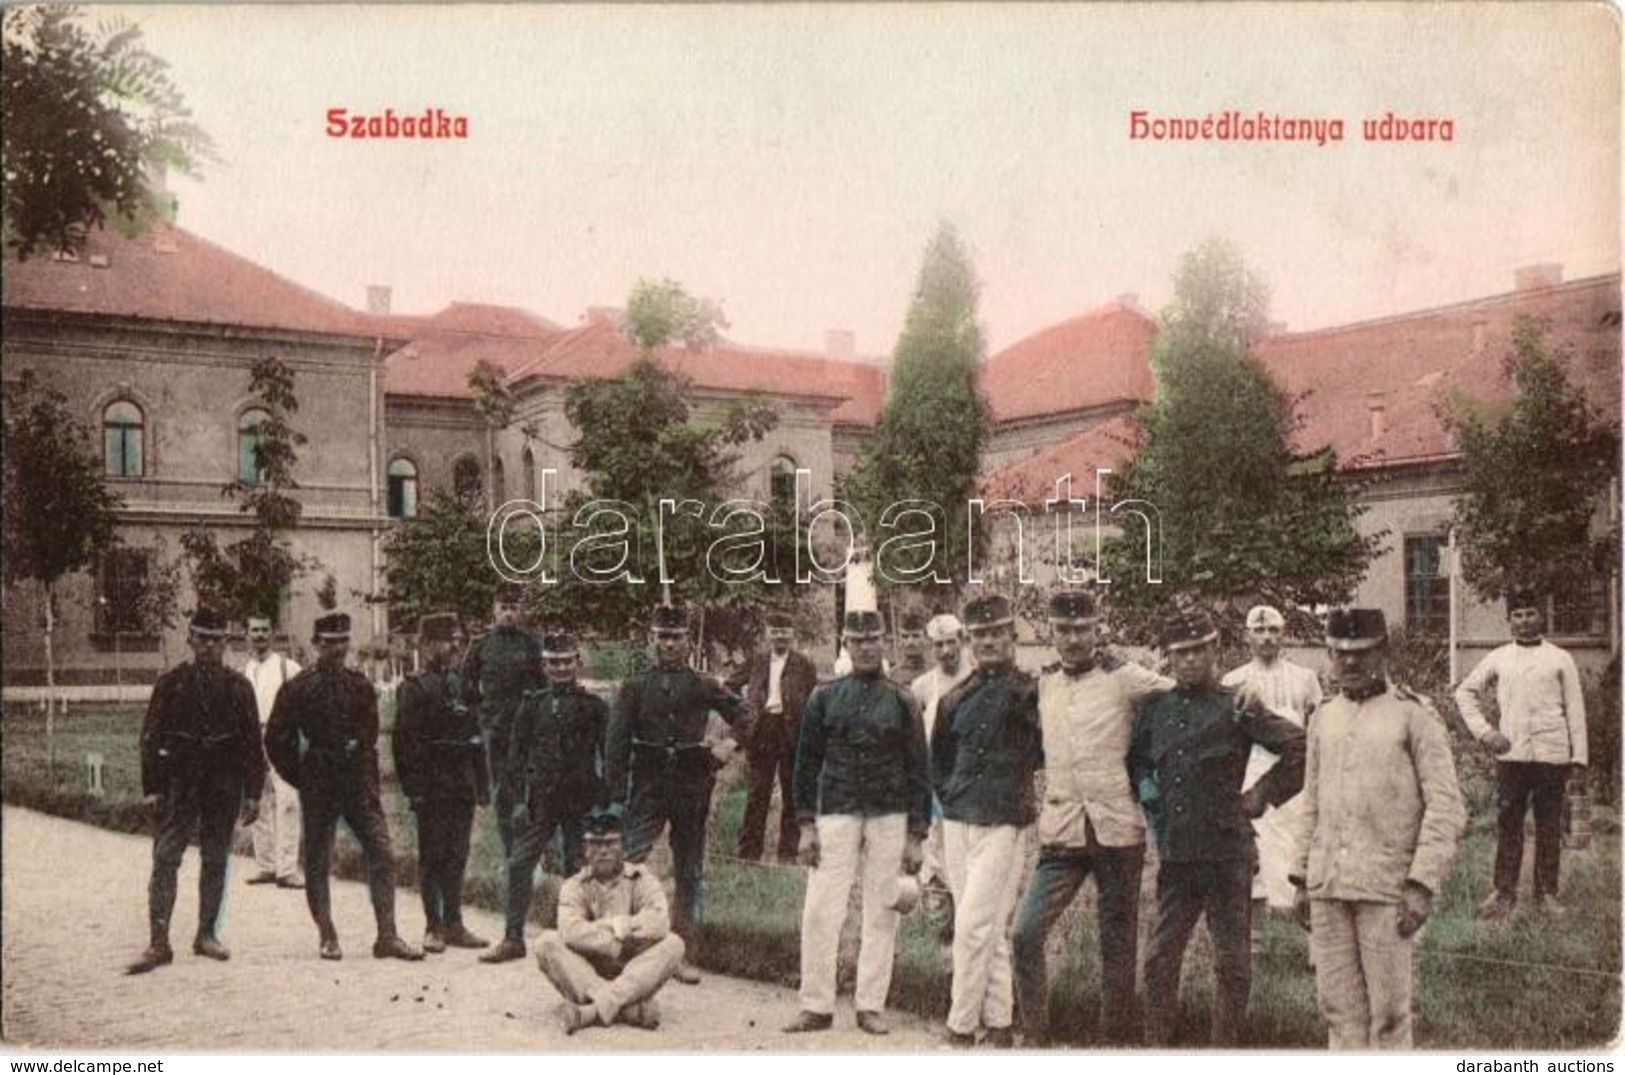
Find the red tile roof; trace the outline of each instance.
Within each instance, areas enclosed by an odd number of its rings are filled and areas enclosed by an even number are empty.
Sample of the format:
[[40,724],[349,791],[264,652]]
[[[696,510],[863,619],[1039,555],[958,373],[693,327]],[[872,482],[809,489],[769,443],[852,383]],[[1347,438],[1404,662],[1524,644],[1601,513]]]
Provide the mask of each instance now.
[[240,256],[173,225],[160,224],[134,239],[111,229],[90,233],[76,262],[55,261],[48,254],[5,265],[2,301],[6,307],[63,311],[179,322],[241,326],[360,336],[389,335],[390,326],[292,282]]
[[552,322],[519,308],[470,303],[454,303],[433,315],[413,318],[395,317],[391,320],[410,330],[411,342],[385,359],[385,390],[390,395],[469,399],[468,377],[482,360],[509,374],[539,359],[566,331]]
[[1012,499],[1034,505],[1055,496],[1056,481],[1069,474],[1073,477],[1073,496],[1092,498],[1095,493],[1095,473],[1097,468],[1117,470],[1121,461],[1134,455],[1142,429],[1132,415],[1118,414],[1020,460],[987,474],[979,485],[988,499]]
[[[1300,450],[1332,445],[1343,466],[1370,466],[1438,458],[1454,451],[1436,406],[1457,393],[1494,403],[1510,398],[1510,385],[1502,371],[1517,314],[1526,314],[1549,321],[1548,342],[1560,353],[1568,347],[1568,372],[1596,403],[1617,419],[1620,399],[1620,278],[1618,274],[1512,293],[1324,330],[1271,337],[1256,347],[1256,354],[1290,394],[1308,393],[1298,405],[1305,420],[1295,439]],[[1371,411],[1381,406],[1382,432],[1376,432]]]
[[1115,302],[1033,334],[987,359],[981,378],[996,422],[1064,413],[1119,401],[1145,401],[1151,399],[1150,347],[1155,331],[1155,322],[1134,308]]

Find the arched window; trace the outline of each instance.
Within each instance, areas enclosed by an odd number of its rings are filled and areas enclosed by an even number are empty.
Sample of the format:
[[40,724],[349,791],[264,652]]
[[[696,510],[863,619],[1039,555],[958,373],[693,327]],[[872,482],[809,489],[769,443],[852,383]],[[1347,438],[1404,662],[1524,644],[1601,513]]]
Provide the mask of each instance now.
[[537,486],[534,455],[531,449],[527,445],[522,454],[522,463],[523,473],[522,478],[524,498],[534,502],[536,500]]
[[797,463],[791,456],[781,454],[772,461],[769,470],[769,491],[771,500],[775,502],[793,503],[795,493],[795,478]]
[[479,463],[473,456],[464,455],[454,461],[452,472],[453,491],[459,499],[471,504],[483,500],[482,474]]
[[144,430],[144,418],[140,407],[127,400],[118,400],[108,405],[103,413],[105,473],[112,478],[138,478],[144,475],[143,438]]
[[258,456],[262,425],[269,420],[269,413],[259,408],[251,408],[241,415],[237,424],[238,462],[238,480],[246,485],[259,485],[263,475]]
[[390,516],[397,519],[407,519],[415,517],[418,511],[417,468],[409,459],[397,458],[391,461],[387,469],[387,509]]

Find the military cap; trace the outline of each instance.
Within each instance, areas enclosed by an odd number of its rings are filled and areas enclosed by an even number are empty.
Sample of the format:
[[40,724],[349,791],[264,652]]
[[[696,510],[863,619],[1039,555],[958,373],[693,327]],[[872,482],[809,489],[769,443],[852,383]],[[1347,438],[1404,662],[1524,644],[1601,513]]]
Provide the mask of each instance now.
[[588,814],[583,821],[583,835],[587,841],[602,841],[622,837],[623,828],[620,816],[611,810],[599,810]]
[[574,657],[578,655],[579,649],[576,641],[573,636],[567,633],[558,632],[543,635],[541,642],[541,654],[543,658],[557,658]]
[[1272,606],[1260,604],[1250,609],[1246,616],[1245,625],[1249,630],[1270,627],[1285,628],[1285,619],[1281,612]]
[[348,614],[340,613],[333,613],[317,618],[314,627],[314,642],[330,641],[345,641],[350,638],[351,620]]
[[963,630],[963,625],[957,617],[950,613],[945,613],[933,617],[926,625],[926,633],[928,638],[935,642],[944,641],[957,638]]
[[883,635],[884,629],[882,618],[877,610],[847,610],[843,623],[843,634],[849,638],[877,638]]
[[522,603],[525,591],[521,584],[506,581],[502,581],[497,585],[493,600],[493,604],[518,604]]
[[1052,623],[1087,623],[1096,621],[1099,617],[1095,601],[1090,593],[1080,590],[1058,590],[1051,595],[1048,604],[1048,617]]
[[898,624],[900,632],[915,633],[923,633],[926,627],[926,617],[921,613],[914,611],[906,611],[899,618]]
[[455,637],[460,624],[456,613],[446,612],[425,615],[420,618],[417,632],[421,643],[452,641]]
[[971,631],[1001,626],[1013,623],[1013,616],[1009,600],[1004,596],[997,594],[989,594],[972,598],[965,603],[961,613],[961,617],[967,629]]
[[1544,612],[1546,603],[1543,594],[1537,588],[1529,586],[1519,586],[1508,590],[1505,600],[1508,614],[1518,609],[1533,608]]
[[192,634],[203,637],[224,637],[227,632],[227,622],[225,617],[215,609],[200,607],[191,615],[189,627]]
[[781,610],[771,610],[765,614],[766,626],[770,629],[793,629],[794,625],[793,617],[789,612]]
[[663,632],[686,633],[688,626],[686,612],[680,607],[663,605],[655,608],[651,620],[651,628],[656,632]]
[[1162,647],[1166,653],[1201,646],[1215,641],[1218,637],[1218,632],[1210,616],[1205,611],[1195,611],[1177,612],[1165,618],[1160,632]]
[[1329,614],[1326,627],[1326,646],[1333,650],[1364,650],[1383,644],[1387,639],[1387,631],[1384,613],[1380,609],[1366,608],[1335,609]]

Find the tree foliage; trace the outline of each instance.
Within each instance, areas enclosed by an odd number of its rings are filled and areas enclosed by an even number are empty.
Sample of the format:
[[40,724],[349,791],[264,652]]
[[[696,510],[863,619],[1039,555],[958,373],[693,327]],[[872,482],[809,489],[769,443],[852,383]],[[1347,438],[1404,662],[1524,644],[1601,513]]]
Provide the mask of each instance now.
[[23,259],[38,250],[76,249],[86,230],[110,218],[134,231],[164,213],[147,178],[149,167],[196,173],[202,161],[214,155],[211,139],[194,123],[166,63],[145,49],[139,28],[120,17],[87,29],[80,13],[72,7],[36,5],[7,8],[3,15],[3,115],[4,245]]
[[294,389],[295,375],[291,366],[272,355],[258,360],[251,369],[250,389],[267,415],[258,428],[254,451],[258,479],[251,482],[240,477],[222,486],[222,496],[237,501],[240,511],[255,518],[250,535],[221,548],[215,530],[197,526],[183,533],[181,540],[198,598],[235,620],[257,615],[276,619],[296,580],[317,566],[315,558],[294,551],[288,533],[298,526],[303,506],[291,493],[299,487],[294,475],[299,449],[308,440],[289,423],[299,406]]
[[[877,528],[884,512],[892,505],[911,500],[936,505],[937,541],[930,574],[957,587],[964,584],[972,552],[966,505],[975,495],[982,454],[990,423],[990,409],[978,383],[985,345],[975,316],[979,286],[967,253],[954,228],[944,223],[928,244],[905,324],[895,351],[890,389],[881,417],[846,485],[845,493],[864,521],[875,556],[878,588],[888,589],[927,565],[923,552],[885,545],[894,532]],[[923,519],[905,520],[898,533],[924,529]],[[984,535],[977,533],[977,555],[981,554]]]
[[[557,582],[537,590],[536,610],[546,621],[607,637],[619,637],[629,628],[647,621],[651,609],[666,598],[658,566],[663,554],[673,598],[708,612],[736,608],[759,599],[767,584],[715,578],[707,553],[719,538],[748,531],[755,523],[740,515],[720,529],[709,525],[718,506],[738,492],[739,446],[760,439],[778,423],[774,411],[753,396],[736,401],[708,422],[696,414],[689,380],[661,364],[655,352],[674,338],[696,343],[715,338],[716,306],[691,298],[676,283],[640,281],[629,299],[625,332],[639,346],[640,356],[619,378],[582,380],[569,385],[564,410],[578,436],[568,449],[571,465],[584,476],[583,487],[571,492],[553,518],[550,557]],[[603,542],[592,536],[609,531],[614,516],[602,516],[595,527],[582,512],[593,502],[612,506],[630,525],[624,541]],[[784,539],[774,517],[765,520],[766,576],[782,553]],[[589,582],[590,568],[613,572],[625,551],[627,572],[639,581]],[[682,510],[661,520],[661,500],[702,504],[700,518]],[[743,553],[717,559],[731,567],[747,566],[753,558]]]
[[1617,555],[1620,535],[1594,532],[1592,526],[1602,496],[1619,475],[1619,428],[1605,419],[1565,373],[1563,364],[1546,343],[1544,328],[1531,318],[1519,317],[1502,370],[1514,392],[1509,406],[1494,407],[1462,397],[1445,406],[1442,415],[1453,431],[1463,467],[1463,491],[1454,503],[1464,577],[1481,599],[1500,600],[1511,586],[1533,586],[1552,594],[1586,592],[1594,575],[1609,570]]
[[[468,622],[480,622],[490,613],[498,578],[489,560],[487,545],[487,518],[449,490],[435,489],[418,515],[404,521],[385,537],[384,547],[387,559],[386,575],[391,622],[398,627],[409,627],[418,617],[435,612],[456,611]],[[512,563],[529,564],[535,557],[534,540],[517,530],[505,549]]]
[[1147,526],[1126,511],[1118,514],[1123,534],[1103,547],[1103,576],[1109,580],[1114,620],[1130,639],[1153,638],[1158,614],[1172,602],[1198,603],[1218,612],[1233,631],[1248,604],[1261,599],[1296,617],[1299,630],[1310,626],[1304,610],[1348,600],[1378,549],[1382,535],[1363,537],[1355,529],[1357,487],[1337,477],[1335,452],[1327,448],[1299,454],[1290,443],[1299,423],[1295,403],[1245,349],[1250,326],[1263,324],[1265,288],[1226,243],[1207,243],[1184,260],[1155,351],[1159,387],[1156,402],[1142,411],[1143,440],[1137,454],[1112,477],[1109,494],[1114,504],[1130,499],[1151,506],[1161,543],[1160,582],[1147,581]]

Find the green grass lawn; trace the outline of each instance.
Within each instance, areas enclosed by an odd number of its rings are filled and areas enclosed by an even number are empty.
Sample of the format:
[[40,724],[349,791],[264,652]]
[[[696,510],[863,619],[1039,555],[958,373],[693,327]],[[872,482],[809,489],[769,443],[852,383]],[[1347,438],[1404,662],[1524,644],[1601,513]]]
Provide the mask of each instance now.
[[[1617,1034],[1620,1014],[1620,828],[1616,811],[1598,807],[1592,850],[1564,853],[1563,893],[1572,915],[1561,923],[1524,913],[1496,929],[1477,925],[1471,913],[1487,887],[1494,846],[1493,816],[1477,815],[1423,938],[1418,968],[1416,1041],[1420,1047],[1447,1050],[1602,1048]],[[56,719],[54,779],[46,760],[44,716],[34,709],[8,709],[0,726],[5,801],[129,832],[150,831],[140,804],[137,748],[141,707],[86,707]],[[716,971],[793,985],[799,969],[799,923],[806,876],[800,869],[741,864],[730,859],[745,801],[737,762],[725,771],[713,814],[703,963]],[[1255,1047],[1318,1048],[1324,1044],[1303,932],[1287,918],[1272,916],[1264,925],[1264,952],[1255,969],[1250,1028]],[[1050,942],[1053,1029],[1060,1043],[1092,1045],[1098,998],[1098,963],[1092,910],[1081,906],[1063,918]],[[918,912],[902,924],[890,1003],[938,1019],[946,1013],[947,991],[934,924]],[[471,904],[500,908],[503,870],[493,819],[484,811],[477,821],[466,887]],[[1208,949],[1200,930],[1187,956],[1182,1001],[1182,1035],[1194,1045],[1204,1037],[1210,985]],[[403,885],[416,877],[415,828],[411,813],[394,789],[385,745],[385,788]],[[359,852],[347,833],[340,836],[334,867],[341,876],[361,877]],[[104,757],[105,796],[93,798],[86,789],[85,753],[95,751]],[[543,884],[531,916],[545,925],[554,916],[556,880]],[[403,933],[415,934],[419,912],[413,901],[403,899],[399,912]],[[1153,911],[1142,903],[1141,954]],[[665,873],[663,846],[656,851],[655,866]]]

